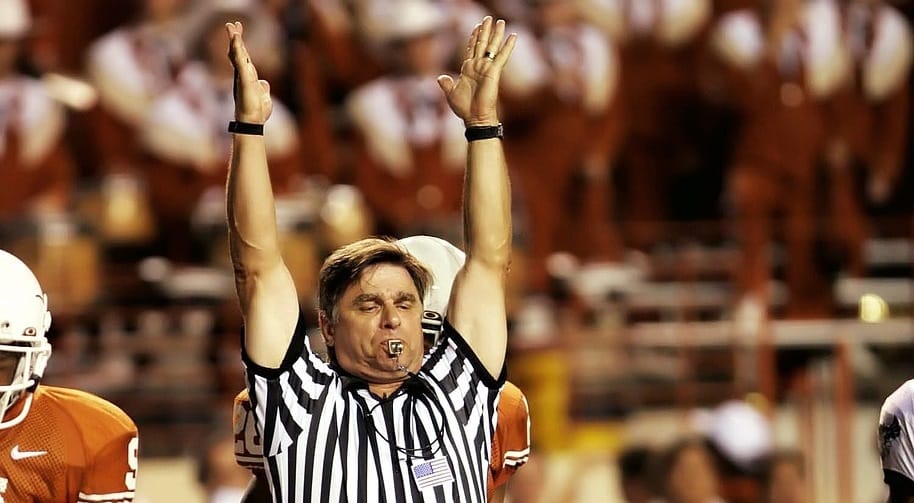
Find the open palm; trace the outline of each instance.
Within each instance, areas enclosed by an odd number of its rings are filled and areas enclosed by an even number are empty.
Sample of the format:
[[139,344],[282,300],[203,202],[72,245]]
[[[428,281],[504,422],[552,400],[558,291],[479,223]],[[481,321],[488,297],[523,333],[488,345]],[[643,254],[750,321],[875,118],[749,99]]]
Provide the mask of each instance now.
[[484,125],[492,125],[498,123],[496,107],[497,103],[499,82],[502,71],[515,45],[516,35],[512,34],[504,40],[505,24],[503,20],[494,21],[490,16],[486,16],[482,22],[473,31],[468,39],[463,63],[456,81],[448,75],[438,76],[438,82],[445,94],[449,105],[456,115],[462,119],[467,126]]

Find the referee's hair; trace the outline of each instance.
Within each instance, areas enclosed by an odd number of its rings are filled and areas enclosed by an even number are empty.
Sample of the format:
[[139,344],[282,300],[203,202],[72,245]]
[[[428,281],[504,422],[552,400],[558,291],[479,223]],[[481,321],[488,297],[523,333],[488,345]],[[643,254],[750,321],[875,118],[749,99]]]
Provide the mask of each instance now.
[[432,274],[426,266],[389,238],[367,238],[338,248],[325,260],[319,275],[319,309],[332,323],[338,321],[337,303],[347,288],[358,280],[363,272],[372,266],[384,263],[398,265],[404,267],[411,277],[423,302],[432,282]]

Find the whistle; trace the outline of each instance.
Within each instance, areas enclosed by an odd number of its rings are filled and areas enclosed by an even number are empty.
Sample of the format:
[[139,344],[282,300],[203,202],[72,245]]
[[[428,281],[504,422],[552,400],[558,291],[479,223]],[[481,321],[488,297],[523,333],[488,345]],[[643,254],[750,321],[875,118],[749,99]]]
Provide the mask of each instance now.
[[387,340],[387,350],[390,356],[393,357],[399,356],[403,350],[403,341],[398,339]]

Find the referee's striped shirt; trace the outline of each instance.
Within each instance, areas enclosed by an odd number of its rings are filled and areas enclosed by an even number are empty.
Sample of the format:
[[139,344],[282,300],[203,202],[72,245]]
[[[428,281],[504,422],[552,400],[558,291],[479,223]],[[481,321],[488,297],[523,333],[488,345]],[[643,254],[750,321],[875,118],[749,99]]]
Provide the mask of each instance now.
[[[301,315],[285,357],[278,370],[255,365],[243,349],[242,356],[246,367],[249,393],[258,429],[262,433],[265,465],[275,502],[486,502],[488,465],[497,417],[497,399],[505,378],[505,370],[494,380],[461,336],[447,321],[443,338],[425,357],[418,376],[426,385],[411,379],[385,400],[372,396],[364,382],[342,375],[319,359],[310,349]],[[417,466],[420,480],[454,480],[420,489],[414,471]],[[435,475],[427,476],[432,466]]]

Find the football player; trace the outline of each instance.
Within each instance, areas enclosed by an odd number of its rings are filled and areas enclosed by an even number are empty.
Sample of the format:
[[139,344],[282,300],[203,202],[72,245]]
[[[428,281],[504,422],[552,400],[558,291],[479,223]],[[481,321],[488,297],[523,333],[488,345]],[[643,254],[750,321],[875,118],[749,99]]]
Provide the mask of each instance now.
[[888,503],[914,503],[914,434],[912,436],[911,421],[914,416],[914,380],[908,380],[886,398],[881,410],[878,431],[879,450],[885,482],[889,489]]
[[77,390],[41,385],[40,381],[51,353],[51,346],[45,335],[51,322],[47,298],[32,271],[20,259],[0,249],[0,502],[39,501],[110,503],[131,502],[134,498],[138,461],[138,438],[136,425],[121,409],[99,397]]

